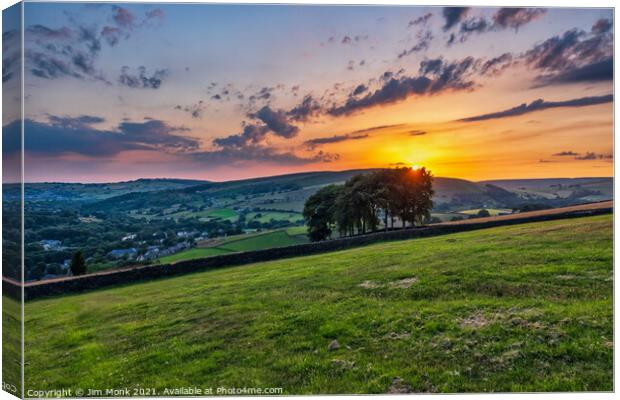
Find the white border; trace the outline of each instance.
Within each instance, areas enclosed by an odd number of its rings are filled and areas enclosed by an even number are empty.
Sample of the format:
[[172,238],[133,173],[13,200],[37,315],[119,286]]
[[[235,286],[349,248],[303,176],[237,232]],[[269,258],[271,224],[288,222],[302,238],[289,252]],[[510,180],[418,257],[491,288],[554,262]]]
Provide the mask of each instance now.
[[[617,21],[613,0],[592,0],[588,1],[568,0],[555,0],[529,1],[519,4],[515,1],[491,0],[479,0],[475,1],[465,0],[458,1],[434,0],[413,1],[401,0],[391,0],[387,1],[379,0],[372,1],[356,0],[315,0],[311,1],[291,0],[285,2],[252,0],[235,1],[227,0],[215,0],[205,2],[170,0],[161,2],[132,0],[115,1],[65,0],[61,2],[116,3],[207,3],[230,4],[285,4],[330,5],[371,5],[388,6],[392,5],[411,6],[450,6],[461,5],[486,7],[509,6],[557,7],[562,8],[574,7],[597,8],[614,8],[614,21]],[[526,394],[426,394],[407,395],[406,397],[417,396],[432,397],[436,399],[482,398],[491,400],[502,399],[556,399],[560,396],[565,399],[610,399],[615,398],[615,393],[564,393]],[[618,320],[615,310],[619,309],[619,300],[615,295],[618,281],[614,279],[614,343],[618,343]],[[616,252],[620,239],[617,234],[620,229],[620,223],[614,216],[614,273],[615,267]],[[618,353],[614,346],[614,391],[620,375],[617,368],[619,360]],[[614,154],[616,154],[615,127],[615,121],[618,115],[618,109],[614,100]],[[0,390],[0,400],[16,398],[6,392]],[[23,334],[24,310],[22,305],[22,358],[24,345]],[[619,198],[620,188],[614,184],[614,198]],[[393,399],[393,396],[383,395],[377,395],[373,398],[384,399]],[[24,88],[23,69],[24,63],[22,50],[22,94]],[[341,399],[353,399],[360,396],[337,396]],[[3,9],[18,2],[11,1],[2,5]],[[618,165],[614,160],[614,177],[618,174]],[[614,52],[617,53],[618,40],[614,44]],[[252,397],[256,399],[272,399],[272,397]],[[41,0],[26,0],[26,2],[46,2]],[[311,398],[322,398],[327,396],[303,396]],[[225,398],[241,399],[241,397],[226,396]],[[24,114],[24,103],[22,98],[22,118]],[[22,182],[24,169],[22,157]],[[23,228],[22,230],[22,250],[23,248]],[[22,391],[23,389],[23,369],[22,371]],[[0,162],[0,175],[2,172],[2,166]],[[614,62],[614,74],[617,66]],[[22,209],[22,227],[23,225],[23,207]],[[22,25],[23,23],[23,7],[22,9]],[[22,46],[23,44],[23,29],[22,31]],[[2,97],[0,92],[0,106]],[[2,145],[0,141],[0,155]],[[0,207],[0,218],[2,212]],[[163,397],[157,399],[168,399]],[[175,397],[169,399],[179,399]]]

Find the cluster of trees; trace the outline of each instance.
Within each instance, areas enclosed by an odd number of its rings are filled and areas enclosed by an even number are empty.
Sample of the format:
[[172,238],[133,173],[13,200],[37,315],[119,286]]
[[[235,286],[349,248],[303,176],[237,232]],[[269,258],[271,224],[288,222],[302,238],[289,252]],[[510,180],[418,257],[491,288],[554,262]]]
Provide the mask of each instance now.
[[401,168],[379,170],[372,173],[353,176],[343,185],[330,185],[323,188],[308,198],[304,206],[303,215],[308,227],[308,236],[313,241],[320,241],[331,237],[333,232],[337,232],[341,236],[360,234],[377,230],[382,222],[384,230],[394,226],[395,220],[400,220],[403,228],[409,224],[413,226],[422,224],[430,218],[430,212],[433,206],[432,197],[434,193],[432,185],[433,178],[431,172],[423,168],[416,169],[403,167]]

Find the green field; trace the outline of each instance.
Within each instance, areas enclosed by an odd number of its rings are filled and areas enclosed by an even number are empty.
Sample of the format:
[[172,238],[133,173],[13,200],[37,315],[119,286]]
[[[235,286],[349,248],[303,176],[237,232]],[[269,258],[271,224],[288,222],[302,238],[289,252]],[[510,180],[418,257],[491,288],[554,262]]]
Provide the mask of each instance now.
[[215,245],[211,247],[201,248],[194,248],[160,258],[160,263],[169,263],[224,254],[232,252],[251,251],[307,243],[306,227],[302,226],[278,230],[245,235],[237,235],[222,239]]
[[217,248],[194,248],[177,253],[169,255],[161,258],[159,260],[162,264],[169,263],[173,263],[179,261],[192,259],[209,257],[228,253],[229,251],[223,249]]
[[234,210],[225,208],[221,209],[216,209],[210,210],[207,212],[207,216],[214,218],[221,218],[223,219],[234,218],[237,214]]
[[[486,209],[489,213],[492,216],[496,216],[500,214],[509,214],[513,213],[511,209],[500,209],[486,208]],[[476,215],[481,209],[473,209],[471,210],[460,211],[457,213],[471,215]]]
[[256,220],[262,223],[266,223],[272,220],[286,220],[292,222],[296,222],[304,219],[301,213],[280,212],[265,211],[263,212],[252,212],[247,215],[247,220]]
[[222,245],[221,248],[234,251],[250,251],[278,247],[288,246],[297,244],[306,243],[308,240],[306,236],[299,235],[295,236],[290,235],[284,230],[280,230],[272,232],[264,234],[256,235],[251,238],[228,242]]
[[[282,387],[285,394],[334,393],[384,393],[397,390],[419,392],[545,391],[613,391],[613,268],[612,215],[510,226],[414,240],[383,243],[350,250],[223,269],[85,293],[32,301],[26,304],[26,384],[28,389],[151,387],[159,389],[183,386]],[[328,351],[331,341],[338,340],[340,349]]]

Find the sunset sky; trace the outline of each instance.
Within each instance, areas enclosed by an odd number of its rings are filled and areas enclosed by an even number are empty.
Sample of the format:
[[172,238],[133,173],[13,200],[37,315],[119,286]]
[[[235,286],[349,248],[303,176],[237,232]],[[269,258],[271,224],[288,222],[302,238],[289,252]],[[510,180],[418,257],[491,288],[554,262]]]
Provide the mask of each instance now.
[[[530,9],[411,7],[181,5],[25,3],[25,105],[26,181],[97,182],[127,180],[146,177],[197,178],[217,181],[295,172],[395,166],[399,164],[427,166],[435,175],[474,179],[609,176],[613,175],[613,14],[611,9]],[[16,12],[4,11],[3,83],[6,91],[19,86],[19,43],[13,18]],[[7,139],[19,132],[19,115],[5,108],[3,122],[5,158],[15,157],[20,141]]]

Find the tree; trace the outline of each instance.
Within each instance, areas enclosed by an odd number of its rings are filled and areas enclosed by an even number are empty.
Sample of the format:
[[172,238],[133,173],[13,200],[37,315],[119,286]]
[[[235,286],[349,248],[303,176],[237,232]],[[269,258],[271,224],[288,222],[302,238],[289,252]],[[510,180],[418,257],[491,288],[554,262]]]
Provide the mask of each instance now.
[[87,269],[85,260],[83,255],[81,251],[77,251],[73,256],[71,261],[70,266],[71,271],[74,276],[83,275],[85,274]]
[[490,215],[489,211],[485,209],[480,209],[477,214],[477,217],[489,217]]
[[386,231],[389,219],[394,227],[394,219],[398,216],[403,222],[403,228],[408,222],[414,225],[420,225],[431,220],[430,212],[433,206],[432,197],[434,193],[432,186],[433,175],[424,168],[416,169],[406,168],[380,170],[369,174],[361,174],[353,176],[342,186],[331,185],[320,190],[306,201],[303,214],[308,226],[309,238],[314,241],[324,240],[330,237],[333,230],[337,229],[341,236],[359,234],[377,230],[382,215]]
[[321,189],[308,198],[304,206],[303,215],[308,227],[308,235],[311,241],[319,241],[327,239],[331,236],[336,220],[336,212],[337,200],[340,195],[342,190],[342,186],[330,185]]
[[404,167],[393,170],[396,175],[396,184],[393,193],[393,200],[394,214],[398,216],[402,221],[404,228],[409,221],[413,226],[423,224],[424,220],[430,220],[430,212],[433,206],[432,197],[434,193],[432,186],[433,177],[431,173],[425,168],[416,169]]

